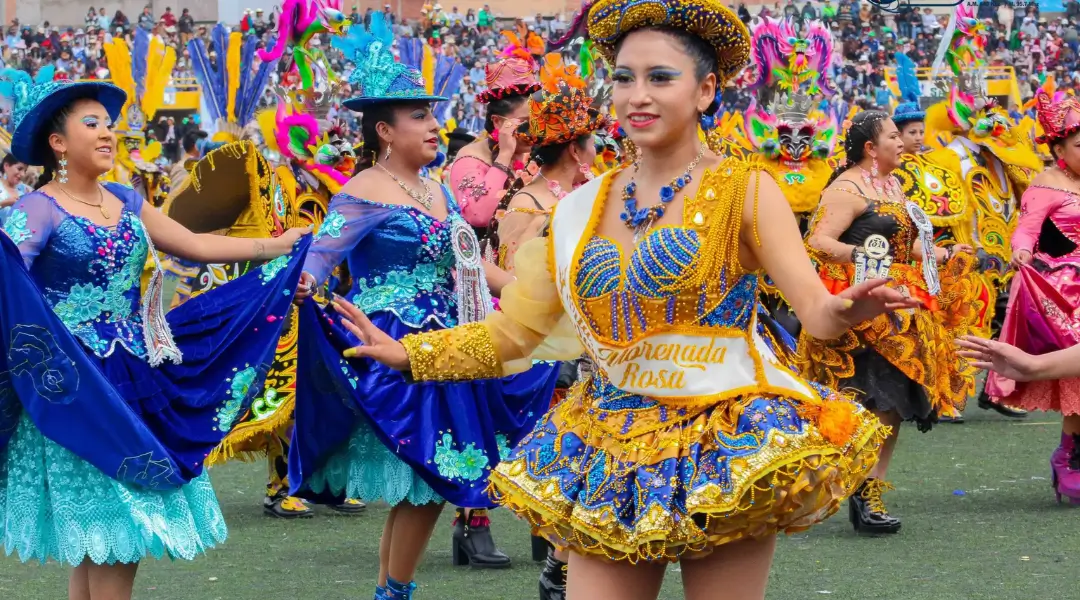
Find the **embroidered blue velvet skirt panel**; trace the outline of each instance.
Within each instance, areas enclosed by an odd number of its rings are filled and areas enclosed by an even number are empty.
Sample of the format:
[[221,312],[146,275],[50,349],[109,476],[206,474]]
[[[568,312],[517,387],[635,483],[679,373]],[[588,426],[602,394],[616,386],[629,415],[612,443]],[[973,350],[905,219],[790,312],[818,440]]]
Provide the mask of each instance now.
[[[522,374],[504,379],[453,383],[409,383],[403,374],[367,360],[345,360],[340,352],[358,342],[333,319],[334,315],[309,301],[301,309],[295,423],[289,461],[289,476],[295,495],[322,502],[340,501],[354,492],[365,500],[422,503],[444,500],[459,506],[489,507],[493,504],[485,492],[489,473],[520,439],[529,432],[548,407],[559,372],[555,365],[541,364]],[[435,323],[421,330],[407,326],[390,311],[370,314],[372,322],[397,340],[406,335],[438,327]],[[415,476],[406,475],[396,461],[408,467]],[[384,453],[372,448],[372,441],[382,444]]]

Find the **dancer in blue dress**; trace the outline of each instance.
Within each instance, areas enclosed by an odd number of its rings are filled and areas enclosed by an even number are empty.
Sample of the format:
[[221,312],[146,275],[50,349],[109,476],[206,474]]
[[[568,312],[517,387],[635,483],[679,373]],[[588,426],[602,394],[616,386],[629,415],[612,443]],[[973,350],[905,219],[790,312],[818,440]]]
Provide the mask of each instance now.
[[[337,315],[307,301],[301,308],[295,424],[289,462],[290,494],[320,502],[335,502],[348,496],[393,505],[382,535],[376,598],[410,598],[413,576],[445,502],[468,507],[492,507],[485,490],[490,472],[547,409],[558,373],[552,365],[541,365],[508,380],[413,385],[399,372],[368,361],[346,361],[340,353],[357,342],[338,322]],[[447,189],[419,174],[437,155],[439,126],[432,112],[432,104],[445,99],[426,93],[419,71],[395,61],[391,51],[393,36],[374,17],[371,32],[349,31],[362,39],[352,60],[357,66],[349,83],[362,94],[345,102],[347,108],[363,111],[362,128],[364,147],[358,166],[360,170],[333,199],[304,267],[304,284],[308,288],[327,279],[333,268],[344,259],[354,282],[347,296],[395,338],[479,321],[493,309],[492,298],[512,277],[480,259],[478,240]]]
[[[11,151],[19,161],[46,169],[36,190],[17,201],[0,237],[0,418],[0,528],[7,553],[17,552],[22,560],[54,560],[74,567],[69,581],[69,600],[129,599],[138,563],[147,556],[190,559],[225,539],[226,527],[202,463],[262,387],[310,238],[297,229],[270,241],[194,234],[147,205],[133,189],[117,184],[99,184],[98,178],[113,167],[116,140],[110,126],[125,103],[126,93],[111,84],[54,82],[17,90]],[[158,264],[143,295],[139,283],[148,255],[156,261],[155,246],[170,254],[197,261],[218,262],[275,258],[245,277],[165,314],[161,301],[162,270]]]

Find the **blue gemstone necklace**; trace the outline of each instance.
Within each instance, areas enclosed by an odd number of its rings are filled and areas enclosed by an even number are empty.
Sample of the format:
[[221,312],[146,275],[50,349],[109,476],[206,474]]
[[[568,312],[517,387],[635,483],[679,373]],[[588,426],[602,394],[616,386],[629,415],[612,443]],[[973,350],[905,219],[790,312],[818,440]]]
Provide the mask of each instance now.
[[637,190],[636,177],[640,169],[640,162],[634,162],[634,174],[628,184],[624,187],[622,196],[624,209],[620,216],[625,225],[634,231],[634,244],[638,243],[640,239],[665,213],[665,205],[671,202],[677,193],[686,187],[692,180],[692,174],[704,156],[705,146],[702,144],[696,157],[689,165],[683,174],[678,176],[672,180],[671,184],[661,187],[659,194],[660,202],[645,208],[639,208],[636,194]]

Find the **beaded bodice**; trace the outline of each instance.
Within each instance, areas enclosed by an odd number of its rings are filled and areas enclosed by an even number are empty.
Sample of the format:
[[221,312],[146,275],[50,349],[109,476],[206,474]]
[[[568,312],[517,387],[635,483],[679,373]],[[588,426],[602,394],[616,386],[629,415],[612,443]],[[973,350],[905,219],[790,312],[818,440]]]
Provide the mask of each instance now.
[[726,277],[719,277],[718,284],[689,288],[679,285],[690,277],[701,249],[703,233],[699,228],[670,226],[654,230],[647,235],[630,254],[629,261],[624,261],[621,249],[610,239],[594,235],[583,245],[573,277],[575,300],[581,312],[585,316],[594,335],[615,342],[630,341],[641,335],[688,328],[749,330],[757,290],[758,276],[746,272],[729,284]]
[[[560,202],[552,222],[553,269],[565,309],[584,346],[597,365],[597,378],[610,388],[637,398],[662,397],[709,401],[750,388],[809,397],[808,387],[780,362],[759,330],[757,311],[759,274],[745,270],[739,259],[742,212],[748,189],[757,175],[748,164],[731,159],[702,177],[696,194],[685,198],[682,225],[654,228],[626,253],[613,240],[596,234],[614,174],[582,187]],[[621,393],[623,401],[638,402]]]
[[40,239],[40,247],[30,266],[30,273],[55,313],[76,337],[98,357],[107,357],[120,345],[136,356],[146,358],[140,290],[141,277],[148,253],[148,245],[139,216],[126,205],[116,226],[102,226],[82,217],[68,213],[44,193],[36,193],[24,199],[27,205],[52,215],[28,224],[27,211],[15,210],[4,229],[19,245],[43,234],[41,227],[50,228],[47,239]]
[[[449,219],[439,220],[414,208],[388,205],[361,199],[349,198],[370,207],[387,209],[385,220],[368,232],[347,254],[347,262],[353,282],[349,294],[350,300],[368,315],[383,311],[394,313],[407,326],[419,328],[432,321],[444,327],[456,326],[458,313],[453,272],[455,264]],[[322,226],[319,236],[335,234],[335,229],[345,226],[346,218],[339,212],[331,212]],[[457,207],[447,193],[449,211],[458,211]]]

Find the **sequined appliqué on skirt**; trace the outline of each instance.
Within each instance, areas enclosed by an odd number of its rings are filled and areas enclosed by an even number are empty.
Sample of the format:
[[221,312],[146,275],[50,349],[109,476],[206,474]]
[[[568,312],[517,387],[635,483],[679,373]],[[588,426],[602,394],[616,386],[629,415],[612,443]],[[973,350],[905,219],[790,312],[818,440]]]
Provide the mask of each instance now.
[[[746,395],[692,409],[675,407],[657,399],[635,396],[610,399],[601,384],[592,381],[573,387],[567,400],[550,411],[492,474],[490,490],[497,501],[529,520],[543,536],[574,551],[632,561],[670,560],[706,554],[718,545],[785,532],[799,532],[830,516],[870,472],[887,430],[866,409],[855,407],[852,431],[842,446],[828,442],[809,420],[800,417],[798,402],[771,395]],[[833,391],[816,387],[824,398]]]

